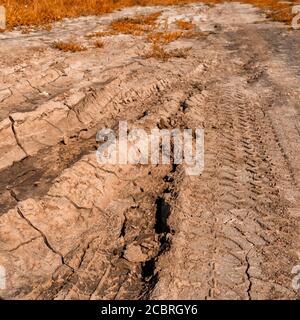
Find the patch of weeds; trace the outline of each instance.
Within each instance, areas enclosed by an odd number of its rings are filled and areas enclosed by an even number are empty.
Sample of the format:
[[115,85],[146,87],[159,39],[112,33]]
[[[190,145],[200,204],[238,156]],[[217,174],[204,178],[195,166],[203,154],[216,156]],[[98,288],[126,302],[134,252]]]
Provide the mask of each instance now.
[[104,42],[100,40],[98,40],[94,42],[95,49],[96,48],[103,48],[104,46]]
[[159,17],[161,13],[160,12],[156,12],[149,15],[138,15],[134,17],[130,18],[123,18],[113,21],[110,26],[111,30],[116,32],[119,33],[135,35],[142,35],[153,30],[156,26],[156,21],[158,17]]
[[[99,15],[111,12],[127,7],[138,5],[142,6],[159,5],[177,5],[189,3],[199,2],[199,0],[87,0],[39,0],[0,0],[0,5],[5,6],[7,13],[7,31],[15,27],[32,26],[38,26],[47,24],[67,18],[72,18],[80,16]],[[272,0],[239,0],[239,2],[251,4],[255,5],[269,12],[268,16],[274,20],[290,23],[293,16],[291,12],[292,5],[297,4],[297,0],[286,1]],[[203,0],[200,2],[213,5],[219,3],[236,1],[234,0]]]
[[150,42],[158,44],[166,44],[174,41],[182,37],[183,33],[183,32],[178,31],[175,31],[171,32],[158,32],[150,33],[147,38]]
[[77,43],[73,42],[69,42],[57,41],[58,42],[54,42],[52,46],[53,46],[53,48],[66,52],[79,52],[87,50],[87,48]]
[[147,58],[153,58],[164,61],[168,61],[171,58],[187,58],[188,53],[190,49],[191,48],[184,48],[180,49],[168,50],[165,49],[160,45],[156,43],[153,43],[151,48],[146,54],[144,57]]
[[89,38],[93,38],[100,37],[98,38],[109,36],[117,35],[118,33],[114,31],[98,31],[100,32],[95,32],[87,35],[84,37]]
[[190,30],[194,29],[195,25],[193,23],[183,20],[177,20],[176,23],[177,27],[182,30],[190,31]]

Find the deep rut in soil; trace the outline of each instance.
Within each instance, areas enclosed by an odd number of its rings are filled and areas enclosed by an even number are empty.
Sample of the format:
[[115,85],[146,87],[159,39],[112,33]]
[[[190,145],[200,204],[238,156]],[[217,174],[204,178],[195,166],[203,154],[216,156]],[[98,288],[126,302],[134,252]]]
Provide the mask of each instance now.
[[[25,159],[23,165],[17,164],[9,169],[11,173],[20,168],[26,172],[18,174],[22,177],[32,171],[36,175],[27,180],[28,184],[38,181],[34,192],[27,191],[23,180],[21,192],[16,196],[12,189],[17,209],[13,208],[15,204],[8,203],[12,208],[10,212],[4,214],[2,219],[13,217],[16,209],[17,214],[13,219],[14,223],[21,223],[20,218],[37,233],[14,248],[9,248],[9,252],[23,249],[26,255],[26,246],[33,246],[38,238],[47,248],[39,249],[43,257],[48,259],[49,253],[46,249],[50,250],[51,256],[57,256],[57,266],[53,271],[43,269],[44,276],[49,271],[47,284],[35,283],[41,287],[35,290],[12,292],[22,297],[34,297],[40,299],[75,299],[135,299],[149,296],[149,291],[154,285],[157,278],[155,267],[156,260],[169,246],[166,210],[168,206],[164,199],[166,194],[171,193],[176,167],[171,165],[157,166],[126,166],[108,167],[97,164],[95,151],[91,152],[95,147],[94,138],[83,140],[76,139],[76,149],[73,142],[50,148],[29,159]],[[171,128],[170,122],[174,125],[184,125],[181,118],[183,113],[182,103],[186,94],[182,87],[189,87],[188,81],[176,83],[169,89],[160,89],[158,94],[144,100],[135,101],[132,105],[126,105],[126,113],[131,112],[130,126],[138,126],[150,129],[156,127]],[[51,228],[60,228],[58,220],[41,219],[40,215],[53,213],[53,206],[57,207],[60,202],[59,211],[69,210],[77,212],[75,221],[66,231],[76,244],[70,244],[71,251],[62,244],[60,238],[52,234]],[[66,163],[59,162],[61,167],[49,166],[52,177],[47,172],[30,170],[24,165],[27,161],[33,166],[45,161],[44,155],[49,159],[49,164],[57,162],[57,154],[69,152]],[[95,200],[97,188],[102,193],[102,199]],[[117,220],[116,224],[102,226],[112,219]],[[116,120],[112,119],[108,123],[117,124]],[[9,177],[8,173],[3,171],[3,176]],[[63,169],[73,163],[65,172]],[[105,181],[103,186],[99,185],[100,181]],[[40,188],[41,181],[45,183]]]

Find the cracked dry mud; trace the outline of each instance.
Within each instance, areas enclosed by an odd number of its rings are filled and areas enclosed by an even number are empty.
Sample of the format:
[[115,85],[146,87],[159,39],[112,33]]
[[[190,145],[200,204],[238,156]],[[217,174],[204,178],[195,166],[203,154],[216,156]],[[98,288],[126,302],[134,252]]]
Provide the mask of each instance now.
[[[300,293],[292,287],[292,268],[300,263],[299,232],[300,206],[299,190],[300,178],[300,132],[299,122],[300,44],[299,31],[292,31],[287,26],[266,20],[262,13],[252,6],[232,3],[213,6],[195,5],[172,7],[131,8],[100,17],[88,17],[56,23],[51,32],[38,31],[28,34],[17,32],[0,34],[0,151],[0,265],[6,269],[6,289],[0,290],[1,299],[298,299]],[[182,165],[100,165],[96,159],[96,131],[104,127],[116,128],[120,120],[127,120],[131,128],[205,128],[205,167],[201,176],[187,176]],[[107,37],[104,49],[92,48],[86,34],[104,29],[113,19],[124,16],[161,11],[161,22],[168,17],[169,29],[173,28],[175,19],[187,17],[194,20],[202,35],[192,39],[180,39],[170,44],[170,48],[190,48],[187,58],[172,58],[168,61],[142,58],[150,44],[142,37],[116,35]],[[51,48],[51,43],[58,39],[66,40],[74,37],[88,47],[87,52],[65,53]]]

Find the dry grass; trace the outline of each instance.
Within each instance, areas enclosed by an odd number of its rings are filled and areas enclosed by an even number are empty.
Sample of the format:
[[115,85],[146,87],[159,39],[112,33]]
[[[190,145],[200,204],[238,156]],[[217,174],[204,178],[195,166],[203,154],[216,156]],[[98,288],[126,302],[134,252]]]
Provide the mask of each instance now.
[[73,42],[68,42],[58,41],[53,43],[53,48],[66,52],[79,52],[87,50],[86,47],[83,46],[77,43]]
[[103,41],[99,40],[95,41],[94,44],[95,48],[103,48],[105,44],[104,43]]
[[99,38],[108,36],[112,36],[118,34],[117,32],[113,31],[99,31],[101,32],[96,32],[86,35],[87,38],[94,38],[99,37]]
[[195,0],[0,0],[0,5],[4,5],[7,10],[7,29],[19,26],[27,26],[31,25],[38,26],[48,24],[55,21],[58,21],[64,18],[72,18],[80,16],[99,15],[107,13],[126,7],[138,5],[142,6],[151,5],[164,5],[179,4],[195,2]]
[[[10,29],[17,26],[44,25],[60,20],[66,17],[70,18],[74,17],[92,15],[98,15],[126,7],[137,5],[145,6],[146,5],[169,5],[191,3],[200,1],[194,0],[0,0],[0,5],[4,5],[7,10],[7,28]],[[270,17],[276,20],[284,22],[290,22],[292,18],[291,10],[292,4],[280,3],[276,0],[239,0],[241,2],[254,4],[261,8],[271,10]],[[204,0],[201,2],[213,4],[223,2],[222,0]],[[226,0],[228,3],[235,0]],[[291,2],[297,2],[296,0]]]
[[132,18],[124,18],[116,20],[111,23],[110,27],[114,32],[126,34],[138,35],[142,35],[153,30],[156,26],[156,21],[159,16],[160,16],[160,12],[156,12],[149,15],[139,15]]
[[[270,18],[274,20],[286,23],[290,23],[293,17],[292,12],[291,14],[291,9],[293,5],[292,3],[281,3],[281,1],[271,0],[240,0],[240,2],[249,3],[251,3],[263,9],[266,9],[270,12],[266,15]],[[290,2],[296,2],[299,0],[290,0]]]
[[192,31],[188,31],[184,32],[183,37],[183,38],[190,39],[199,39],[204,37],[208,35],[210,33],[205,33],[205,32],[190,30]]
[[169,59],[169,56],[167,52],[164,48],[157,44],[153,44],[150,50],[150,51],[145,54],[145,58],[152,58],[159,59],[165,61]]
[[183,32],[178,31],[174,31],[170,32],[166,31],[167,32],[158,32],[150,33],[147,38],[149,42],[160,44],[167,44],[176,40],[182,37],[183,36]]
[[180,29],[184,30],[189,31],[193,29],[195,27],[193,23],[183,20],[177,20],[176,23],[177,27]]
[[199,38],[204,35],[204,34],[198,31],[190,30],[186,30],[188,31],[173,31],[153,32],[148,34],[147,39],[147,40],[153,44],[162,45],[168,44],[174,41],[182,38],[191,39],[195,38]]
[[165,49],[160,45],[156,43],[153,43],[150,50],[148,51],[144,57],[147,58],[153,58],[164,61],[168,61],[171,58],[186,58],[189,50],[191,49],[181,49],[167,50]]

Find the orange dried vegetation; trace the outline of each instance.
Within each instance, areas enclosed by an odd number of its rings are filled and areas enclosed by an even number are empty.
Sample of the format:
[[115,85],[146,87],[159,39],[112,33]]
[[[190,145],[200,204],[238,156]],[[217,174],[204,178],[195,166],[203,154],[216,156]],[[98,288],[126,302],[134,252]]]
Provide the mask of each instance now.
[[177,20],[176,23],[177,27],[180,29],[189,31],[193,29],[194,28],[194,24],[190,22],[183,20]]
[[53,48],[66,52],[78,52],[87,50],[86,47],[83,46],[77,43],[73,42],[68,42],[58,41],[53,43]]
[[291,10],[293,5],[293,2],[297,3],[297,0],[291,0],[284,2],[285,1],[275,0],[239,0],[239,2],[256,5],[258,7],[262,9],[266,10],[267,14],[268,17],[274,20],[286,23],[290,23],[293,17]]
[[94,42],[94,46],[97,48],[103,48],[104,46],[104,42],[100,40],[98,40]]
[[[7,30],[18,26],[43,25],[66,18],[91,15],[98,15],[114,11],[126,7],[138,5],[144,6],[147,5],[174,5],[198,2],[213,4],[222,2],[226,2],[226,0],[159,0],[0,0],[0,4],[5,6],[7,10]],[[270,17],[276,20],[286,22],[290,22],[292,18],[291,9],[293,3],[282,3],[278,0],[238,0],[241,2],[254,4],[261,8],[270,10]],[[297,3],[298,0],[291,0],[289,1]],[[227,0],[227,2],[232,2],[237,0]]]
[[147,38],[150,42],[156,43],[165,44],[172,42],[182,37],[183,36],[183,32],[178,31],[174,31],[170,32],[166,31],[167,32],[158,32],[150,33]]
[[91,38],[100,37],[98,38],[102,37],[111,36],[118,34],[117,32],[113,31],[99,31],[101,32],[96,32],[86,35],[87,38]]
[[124,18],[113,21],[110,26],[113,31],[120,33],[136,35],[142,35],[153,30],[156,26],[156,21],[159,16],[160,16],[160,12],[156,12],[148,15],[140,15],[130,18]]
[[171,58],[186,58],[188,53],[189,49],[180,49],[168,50],[168,51],[161,46],[160,44],[154,43],[153,43],[150,50],[146,53],[145,58],[154,58],[159,60],[166,61],[170,59]]

